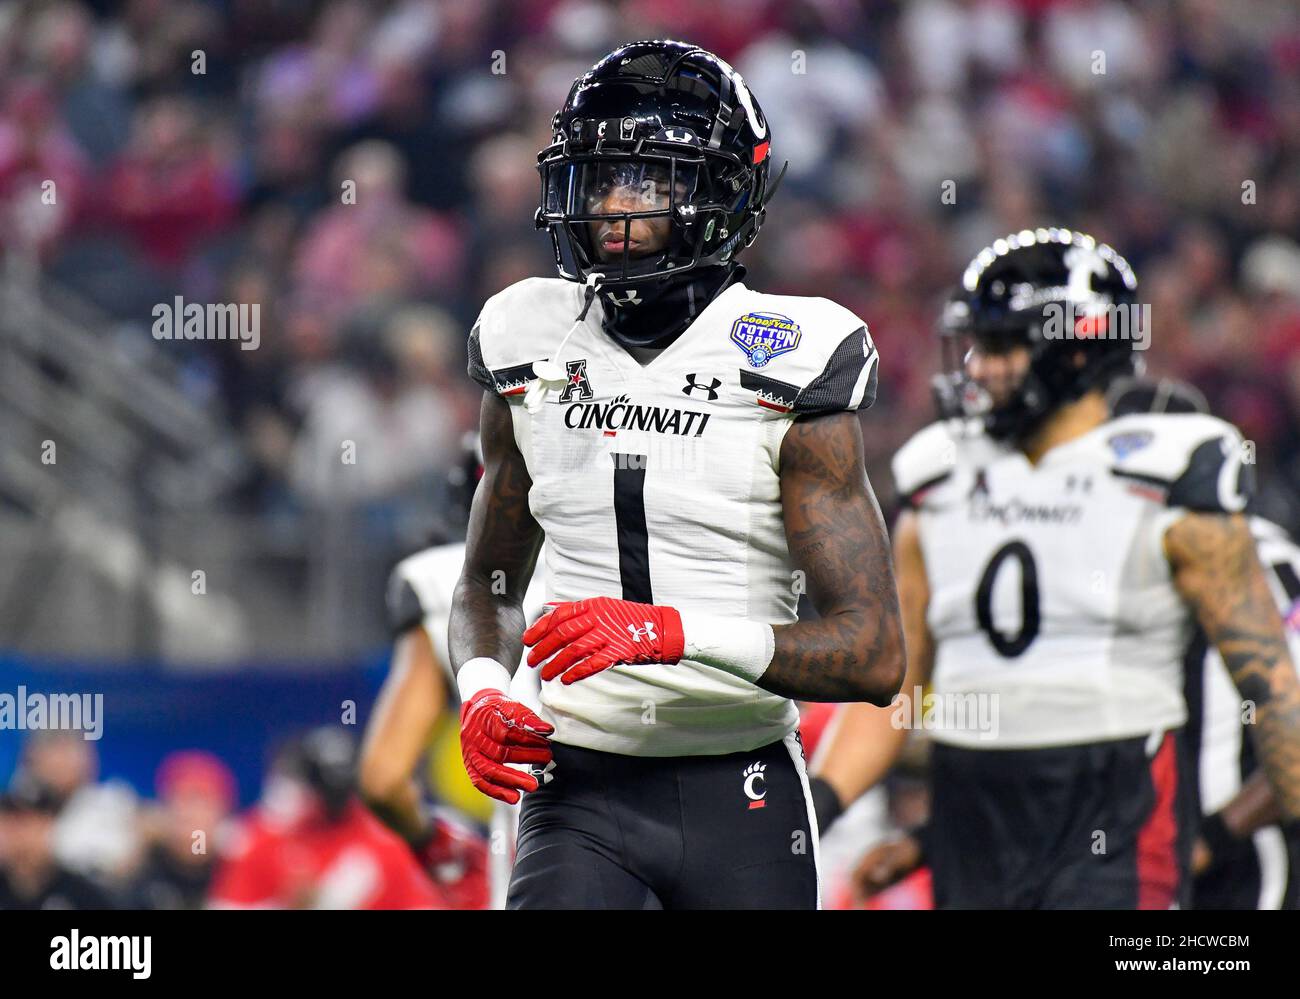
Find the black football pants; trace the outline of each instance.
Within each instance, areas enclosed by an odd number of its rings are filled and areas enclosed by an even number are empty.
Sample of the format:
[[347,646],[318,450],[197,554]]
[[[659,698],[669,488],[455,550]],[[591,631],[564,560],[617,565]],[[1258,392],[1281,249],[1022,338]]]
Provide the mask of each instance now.
[[538,790],[523,799],[508,909],[736,909],[749,908],[812,909],[819,905],[816,834],[801,747],[796,734],[753,751],[718,756],[632,757],[552,743],[555,764]]

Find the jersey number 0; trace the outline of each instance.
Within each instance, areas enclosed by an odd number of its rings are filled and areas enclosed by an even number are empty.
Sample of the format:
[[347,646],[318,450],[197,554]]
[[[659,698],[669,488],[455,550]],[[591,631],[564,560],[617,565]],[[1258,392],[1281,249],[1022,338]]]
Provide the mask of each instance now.
[[[980,627],[985,633],[996,651],[1004,657],[1013,658],[1022,654],[1035,639],[1040,629],[1041,621],[1036,564],[1032,552],[1023,541],[1013,540],[1004,545],[994,554],[980,578],[975,597],[976,617]],[[1019,631],[1012,637],[995,628],[992,610],[992,593],[997,576],[1004,562],[1011,558],[1019,560],[1021,571],[1021,595],[1022,619]]]

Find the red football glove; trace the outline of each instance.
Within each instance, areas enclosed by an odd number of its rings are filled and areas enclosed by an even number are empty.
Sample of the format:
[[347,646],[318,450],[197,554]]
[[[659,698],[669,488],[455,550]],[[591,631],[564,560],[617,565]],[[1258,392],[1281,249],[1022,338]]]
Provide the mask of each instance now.
[[685,642],[680,614],[675,608],[602,597],[550,604],[552,608],[523,633],[523,642],[531,648],[527,662],[532,668],[544,663],[541,674],[542,680],[551,680],[560,675],[563,684],[573,683],[619,663],[677,663],[683,655]]
[[478,692],[461,707],[461,745],[464,764],[473,785],[484,794],[510,804],[518,803],[521,790],[533,792],[539,786],[535,777],[504,765],[510,763],[547,764],[552,757],[547,737],[555,730],[526,706],[510,699],[500,691],[488,688]]
[[449,907],[455,909],[486,909],[490,901],[488,874],[488,844],[483,837],[453,822],[437,817],[427,838],[416,847],[417,855],[423,867],[444,897]]

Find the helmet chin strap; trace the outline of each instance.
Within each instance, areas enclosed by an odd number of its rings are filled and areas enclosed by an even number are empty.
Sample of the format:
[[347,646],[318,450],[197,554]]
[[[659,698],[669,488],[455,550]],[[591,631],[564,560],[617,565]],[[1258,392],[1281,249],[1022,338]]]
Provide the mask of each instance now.
[[1115,353],[1091,358],[1068,377],[1051,377],[1051,370],[1042,370],[1038,364],[1032,364],[1020,387],[1008,404],[988,413],[984,419],[987,432],[996,439],[1022,443],[1042,425],[1050,414],[1094,389],[1104,391],[1116,376],[1134,371],[1138,363],[1132,353]]
[[584,322],[592,304],[596,297],[603,276],[596,271],[587,276],[584,292],[584,304],[579,314],[554,351],[555,359],[545,359],[534,362],[533,369],[535,379],[525,392],[524,403],[526,410],[531,413],[536,413],[540,408],[546,395],[552,388],[561,387],[567,382],[567,371],[558,360],[568,340]]

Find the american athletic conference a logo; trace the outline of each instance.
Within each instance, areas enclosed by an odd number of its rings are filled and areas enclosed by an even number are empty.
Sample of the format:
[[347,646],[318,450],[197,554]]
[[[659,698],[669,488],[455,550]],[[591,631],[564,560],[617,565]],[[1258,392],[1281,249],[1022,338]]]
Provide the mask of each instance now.
[[565,361],[567,380],[566,384],[559,397],[559,402],[573,402],[575,391],[579,401],[589,400],[595,395],[587,374],[587,358]]
[[801,330],[798,324],[786,316],[773,313],[751,312],[740,317],[733,323],[730,338],[747,356],[750,366],[762,367],[775,357],[798,348],[801,337]]

